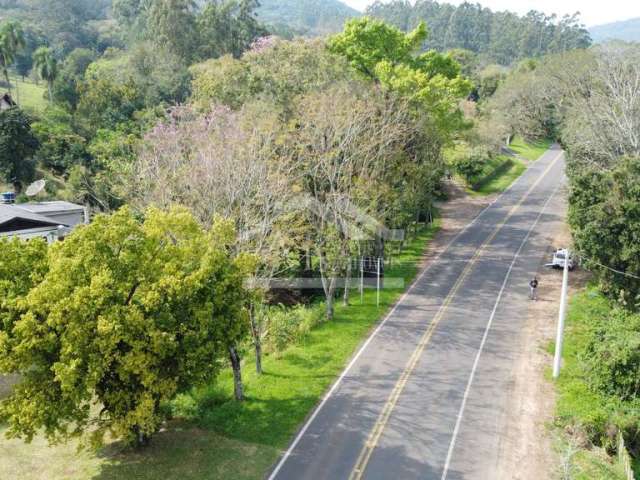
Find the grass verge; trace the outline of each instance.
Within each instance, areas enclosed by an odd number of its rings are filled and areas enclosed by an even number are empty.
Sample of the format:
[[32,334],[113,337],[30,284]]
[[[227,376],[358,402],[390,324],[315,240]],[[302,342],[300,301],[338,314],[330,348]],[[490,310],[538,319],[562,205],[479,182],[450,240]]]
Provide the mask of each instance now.
[[[608,479],[609,480],[626,480],[622,466],[601,447],[593,446],[588,438],[594,430],[604,429],[611,416],[611,401],[590,389],[585,378],[581,357],[589,340],[594,318],[605,318],[611,307],[609,301],[600,294],[596,288],[589,288],[572,297],[567,315],[565,337],[563,351],[563,365],[561,375],[556,384],[557,391],[556,424],[561,433],[558,447],[563,463],[563,472],[568,474],[567,478],[578,480]],[[548,350],[553,351],[553,344]]]
[[11,79],[13,86],[11,94],[21,108],[37,111],[42,111],[47,107],[46,92],[46,86],[44,83],[36,84],[30,80],[23,81],[22,79],[13,76]]
[[478,195],[488,195],[502,192],[510,186],[527,168],[522,161],[518,159],[504,155],[498,155],[490,160],[487,164],[482,175],[480,177],[469,190],[470,193]]
[[526,142],[522,137],[516,135],[509,147],[514,152],[527,160],[534,161],[541,157],[549,148],[552,144],[552,140],[542,140],[531,143]]
[[[268,355],[263,360],[264,375],[258,376],[254,372],[251,354],[245,355],[244,378],[247,400],[241,404],[232,400],[233,387],[230,372],[223,374],[215,384],[182,396],[174,402],[174,409],[186,418],[172,423],[167,429],[156,436],[149,447],[138,452],[122,452],[116,443],[96,454],[76,453],[74,444],[49,447],[39,438],[29,446],[18,440],[0,439],[0,478],[17,478],[59,480],[68,478],[109,480],[126,479],[200,480],[205,479],[261,479],[289,442],[293,435],[335,379],[364,338],[399,298],[404,289],[388,290],[381,292],[381,306],[377,308],[375,291],[365,291],[363,304],[354,296],[351,306],[336,305],[335,321],[321,324],[309,332],[302,341],[291,346],[279,355]],[[439,228],[438,223],[423,230],[405,248],[386,272],[387,277],[404,278],[406,287],[416,275],[424,250]]]

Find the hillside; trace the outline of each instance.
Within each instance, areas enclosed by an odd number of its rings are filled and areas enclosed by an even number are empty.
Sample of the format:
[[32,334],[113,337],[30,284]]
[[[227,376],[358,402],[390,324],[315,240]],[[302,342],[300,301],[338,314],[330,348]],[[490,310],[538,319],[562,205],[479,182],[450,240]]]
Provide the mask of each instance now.
[[595,26],[589,29],[591,35],[594,42],[599,43],[609,40],[640,41],[640,18],[637,18],[628,20]]
[[345,21],[362,14],[337,0],[262,0],[258,13],[259,19],[269,25],[275,26],[277,30],[288,30],[292,33],[313,36],[334,33],[341,31]]

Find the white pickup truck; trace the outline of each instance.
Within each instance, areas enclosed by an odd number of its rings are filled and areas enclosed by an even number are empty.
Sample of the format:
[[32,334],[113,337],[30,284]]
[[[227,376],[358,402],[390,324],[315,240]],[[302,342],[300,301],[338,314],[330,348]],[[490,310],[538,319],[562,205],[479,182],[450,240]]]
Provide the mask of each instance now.
[[577,263],[574,255],[567,249],[559,249],[555,251],[551,264],[550,262],[547,266],[556,269],[564,269],[565,263],[568,258],[568,269],[571,271],[575,269]]

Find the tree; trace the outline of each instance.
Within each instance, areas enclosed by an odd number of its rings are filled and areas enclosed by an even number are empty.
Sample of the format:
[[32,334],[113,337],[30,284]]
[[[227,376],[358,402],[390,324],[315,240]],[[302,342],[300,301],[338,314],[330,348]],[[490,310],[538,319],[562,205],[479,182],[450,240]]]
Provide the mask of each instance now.
[[215,104],[223,104],[235,109],[258,98],[264,98],[278,106],[286,117],[291,113],[293,103],[296,97],[307,92],[321,89],[338,81],[354,78],[354,74],[350,72],[344,59],[327,51],[324,42],[316,40],[310,41],[303,40],[283,41],[273,38],[267,38],[257,44],[240,59],[235,59],[229,56],[195,65],[191,69],[194,78],[192,99],[199,108],[206,110]]
[[6,181],[12,183],[17,192],[21,191],[24,184],[32,181],[35,171],[33,157],[39,146],[38,141],[31,129],[31,120],[19,107],[13,107],[0,112],[0,173]]
[[[338,279],[347,273],[352,245],[362,236],[357,230],[364,229],[369,238],[383,242],[381,220],[386,218],[386,210],[389,206],[386,197],[398,179],[391,175],[397,171],[395,162],[404,160],[403,151],[411,141],[416,128],[406,103],[367,88],[365,84],[344,82],[300,97],[296,105],[294,121],[296,127],[283,154],[296,178],[295,189],[303,193],[296,202],[300,206],[300,212],[309,228],[308,232],[313,254],[317,258],[326,302],[326,320],[332,320],[334,312],[334,297]],[[382,250],[378,249],[378,255],[383,256]]]
[[[244,271],[241,259],[232,260],[227,251],[233,240],[233,230],[227,222],[219,221],[207,232],[182,208],[166,212],[150,209],[140,223],[126,207],[111,216],[100,216],[48,250],[45,271],[25,296],[17,300],[17,314],[1,303],[0,314],[5,321],[0,328],[0,372],[21,374],[21,379],[10,397],[0,403],[0,418],[9,423],[8,436],[30,439],[42,429],[51,442],[86,434],[98,445],[106,433],[141,446],[159,429],[165,419],[161,406],[181,392],[214,379],[229,355],[228,346],[238,343],[247,333],[243,283]],[[0,264],[0,282],[12,282],[14,273]]]
[[11,86],[8,69],[13,64],[20,49],[25,47],[25,36],[21,25],[17,22],[10,21],[0,25],[0,67],[7,83],[7,87],[11,92]]
[[73,131],[71,115],[58,107],[51,107],[45,111],[40,120],[33,124],[33,131],[40,145],[38,150],[34,157],[39,164],[58,175],[66,177],[73,165],[88,163],[88,157],[86,149],[86,140]]
[[67,57],[63,63],[59,73],[55,79],[53,85],[53,96],[58,103],[63,105],[72,112],[76,110],[79,100],[79,86],[89,65],[96,60],[96,53],[87,49],[74,49]]
[[197,21],[200,39],[199,52],[199,57],[203,59],[216,58],[228,54],[238,58],[248,49],[256,39],[267,34],[266,30],[261,26],[255,16],[255,11],[259,4],[256,0],[227,0],[220,2],[209,2],[198,16]]
[[366,18],[348,21],[344,32],[331,38],[329,42],[329,48],[332,52],[344,56],[353,67],[367,77],[379,82],[386,88],[401,95],[409,100],[419,109],[423,109],[433,116],[441,138],[447,139],[466,126],[458,105],[471,91],[471,83],[460,76],[460,66],[448,55],[443,55],[434,51],[418,54],[420,47],[427,37],[428,32],[424,23],[420,23],[415,30],[407,34],[380,21]]
[[58,75],[58,63],[51,48],[47,47],[40,47],[33,53],[34,66],[41,78],[47,82],[50,102],[53,102],[53,84]]
[[194,0],[153,0],[149,9],[148,29],[151,37],[157,45],[165,47],[189,63],[193,59],[198,42],[198,34],[196,24],[196,5]]
[[80,98],[77,110],[77,118],[82,127],[86,129],[86,135],[90,137],[96,134],[99,129],[115,129],[119,125],[130,121],[133,117],[134,113],[144,107],[141,89],[134,82],[131,78],[123,84],[114,79],[88,74],[86,79],[81,83],[79,88]]
[[576,246],[583,258],[584,264],[596,273],[604,292],[623,303],[630,309],[640,308],[640,260],[640,244],[637,240],[640,230],[640,157],[621,159],[611,171],[602,170],[596,166],[574,161],[569,166],[571,185],[569,219]]
[[384,61],[390,63],[392,67],[399,65],[408,65],[413,63],[415,57],[428,35],[426,24],[422,23],[411,33],[405,34],[398,29],[390,26],[383,22],[365,17],[348,21],[343,32],[332,37],[329,42],[328,46],[331,51],[344,56],[354,68],[363,74],[373,79],[377,78],[376,69],[379,64]]
[[[128,187],[129,201],[142,209],[150,205],[165,207],[175,202],[187,206],[204,225],[210,225],[218,215],[233,219],[236,237],[233,250],[236,255],[251,254],[259,259],[251,275],[270,278],[291,266],[290,253],[296,247],[295,222],[289,204],[292,200],[291,177],[286,164],[277,161],[278,143],[283,127],[274,108],[266,103],[243,107],[238,113],[220,106],[203,118],[190,108],[174,108],[169,118],[162,121],[145,136],[142,148],[131,176],[125,182]],[[254,292],[247,298],[253,334],[257,333],[255,308],[260,292]],[[254,335],[258,370],[260,363],[260,335]],[[240,363],[234,366],[240,376]]]

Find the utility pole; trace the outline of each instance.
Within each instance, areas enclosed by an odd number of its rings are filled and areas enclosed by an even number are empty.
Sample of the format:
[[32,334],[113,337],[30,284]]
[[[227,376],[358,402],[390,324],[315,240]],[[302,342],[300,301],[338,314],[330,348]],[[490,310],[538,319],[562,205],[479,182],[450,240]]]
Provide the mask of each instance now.
[[553,372],[553,378],[556,379],[559,377],[561,365],[564,329],[567,305],[568,287],[569,269],[570,253],[567,248],[566,253],[563,274],[562,290],[558,324],[557,329],[557,334],[554,359]]
[[365,303],[364,302],[364,257],[360,257],[360,294],[361,304]]
[[381,259],[382,258],[378,257],[377,262],[377,307],[381,306],[380,305],[380,290],[381,270]]

